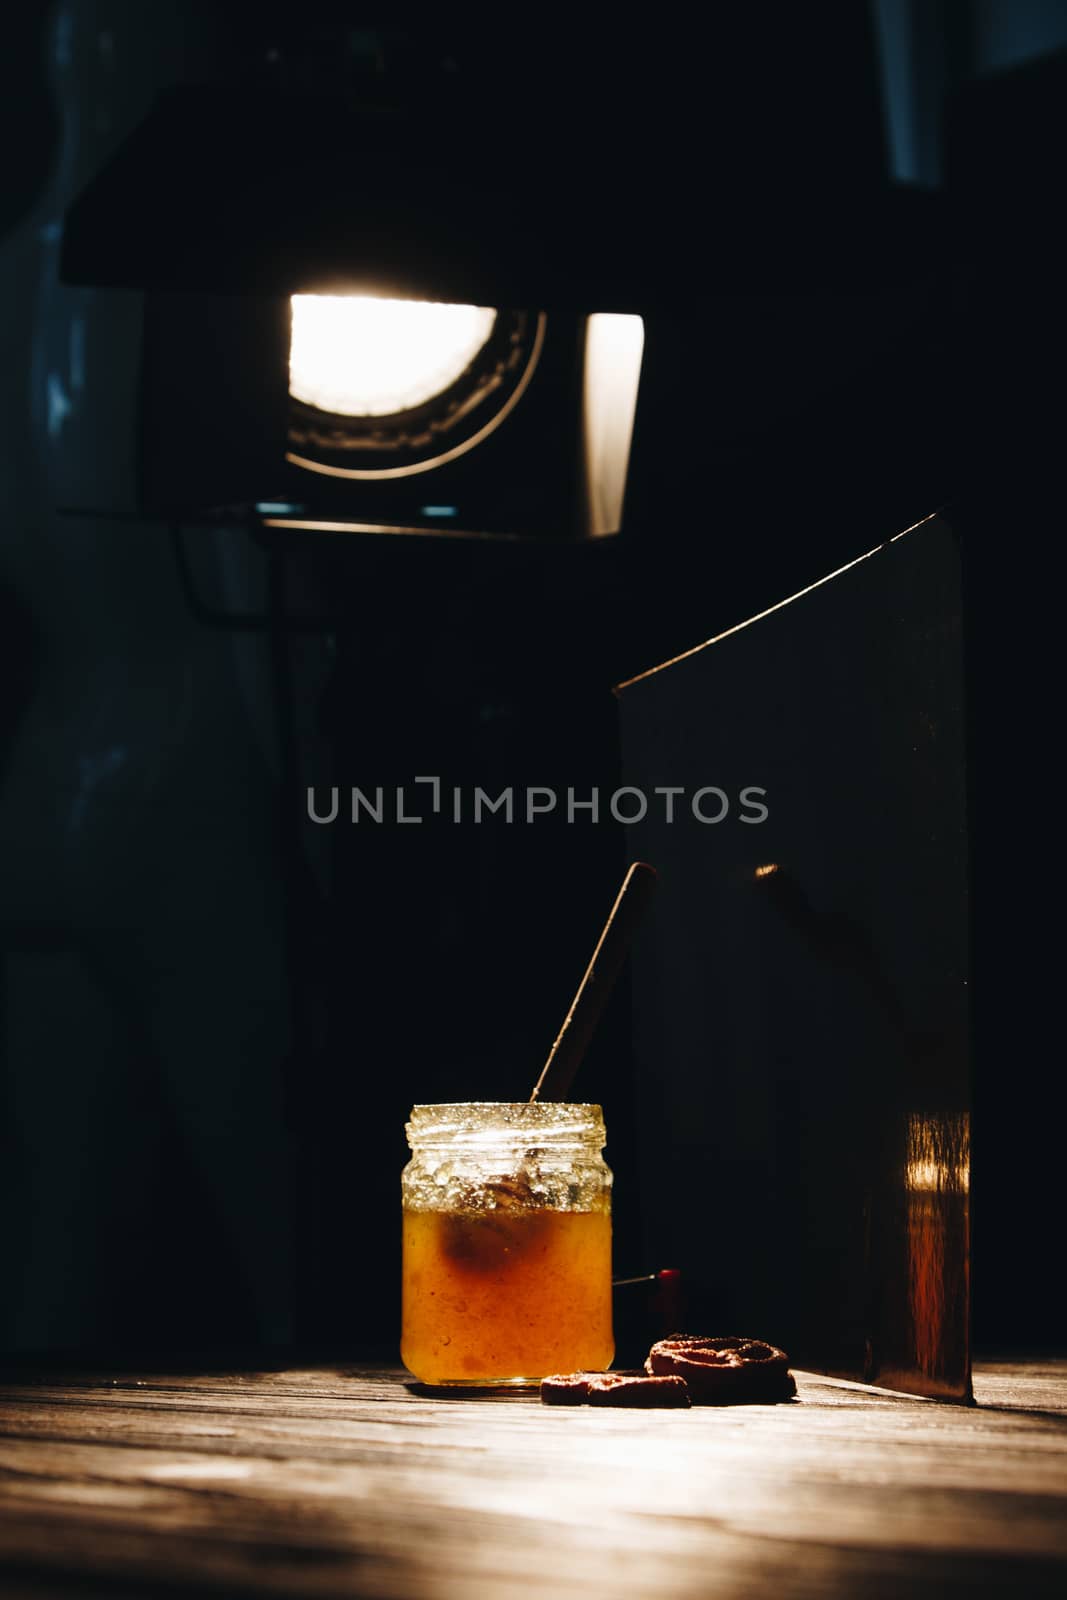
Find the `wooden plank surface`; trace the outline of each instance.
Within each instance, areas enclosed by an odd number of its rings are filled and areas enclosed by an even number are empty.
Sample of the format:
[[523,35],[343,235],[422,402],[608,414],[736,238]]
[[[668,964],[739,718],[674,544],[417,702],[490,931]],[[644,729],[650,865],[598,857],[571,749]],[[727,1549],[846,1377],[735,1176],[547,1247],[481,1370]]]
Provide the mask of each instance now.
[[654,1413],[545,1408],[526,1394],[444,1400],[412,1394],[399,1373],[343,1369],[237,1375],[41,1379],[0,1386],[0,1593],[13,1600],[82,1594],[137,1596],[191,1591],[462,1600],[547,1596],[626,1597],[1061,1594],[1067,1591],[1067,1362],[978,1368],[976,1408],[946,1406],[800,1374],[798,1401],[785,1405]]

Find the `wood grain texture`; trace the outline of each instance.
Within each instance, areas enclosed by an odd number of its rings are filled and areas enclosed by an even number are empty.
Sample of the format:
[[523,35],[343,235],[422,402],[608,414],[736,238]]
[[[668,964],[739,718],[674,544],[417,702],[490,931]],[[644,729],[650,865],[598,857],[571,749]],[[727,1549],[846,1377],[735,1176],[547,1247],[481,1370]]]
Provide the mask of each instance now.
[[488,1600],[543,1596],[634,1597],[1061,1594],[1067,1586],[1067,1363],[978,1369],[975,1408],[945,1406],[800,1374],[798,1401],[783,1405],[655,1413],[548,1408],[524,1393],[446,1400],[412,1394],[400,1374],[363,1370],[22,1381],[0,1387],[0,1594],[17,1600],[73,1594],[152,1595],[174,1592]]

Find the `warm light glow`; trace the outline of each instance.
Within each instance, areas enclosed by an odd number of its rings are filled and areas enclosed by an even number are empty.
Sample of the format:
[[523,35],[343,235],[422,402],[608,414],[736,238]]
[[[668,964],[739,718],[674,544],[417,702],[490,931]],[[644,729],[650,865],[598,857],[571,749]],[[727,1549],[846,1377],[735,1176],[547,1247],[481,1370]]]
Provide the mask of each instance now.
[[961,1163],[951,1169],[933,1161],[914,1161],[908,1163],[905,1179],[907,1190],[914,1192],[954,1191],[966,1193],[969,1188],[969,1166]]
[[942,1193],[967,1193],[969,1189],[970,1167],[969,1120],[964,1116],[935,1118],[917,1115],[909,1118],[907,1160],[905,1171],[905,1186],[911,1192]]
[[368,296],[295,295],[291,299],[292,319],[289,386],[292,397],[326,412],[353,417],[386,416],[416,408],[451,386],[487,343],[496,320],[495,310],[476,306],[384,299]]
[[754,878],[761,879],[771,876],[779,871],[777,863],[767,863],[769,864],[759,865],[754,870]]
[[916,1113],[908,1117],[904,1178],[907,1194],[908,1305],[910,1313],[913,1358],[918,1369],[929,1380],[939,1381],[945,1377],[946,1357],[951,1357],[954,1341],[966,1338],[969,1249],[970,1122],[968,1113]]
[[641,316],[595,312],[587,321],[584,372],[584,445],[590,534],[599,535],[620,531],[644,344],[644,325]]

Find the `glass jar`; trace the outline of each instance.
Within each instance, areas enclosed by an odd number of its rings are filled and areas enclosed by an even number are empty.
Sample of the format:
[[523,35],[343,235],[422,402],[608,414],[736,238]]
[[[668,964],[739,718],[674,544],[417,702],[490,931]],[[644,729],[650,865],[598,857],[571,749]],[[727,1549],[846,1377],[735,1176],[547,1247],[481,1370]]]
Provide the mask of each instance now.
[[600,1106],[548,1103],[474,1103],[415,1106],[406,1129],[412,1157],[403,1174],[402,1362],[424,1383],[472,1385],[533,1382],[550,1373],[607,1369],[613,1357],[611,1282],[611,1173],[601,1155],[606,1134]]

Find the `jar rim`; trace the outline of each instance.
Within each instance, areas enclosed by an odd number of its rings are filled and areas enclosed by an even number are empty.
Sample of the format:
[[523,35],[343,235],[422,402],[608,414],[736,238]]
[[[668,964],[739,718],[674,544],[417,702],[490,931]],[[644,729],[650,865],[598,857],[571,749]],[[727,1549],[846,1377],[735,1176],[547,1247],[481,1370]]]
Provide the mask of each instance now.
[[528,1143],[533,1140],[540,1144],[577,1140],[605,1142],[605,1128],[601,1106],[589,1103],[525,1102],[461,1102],[414,1105],[406,1130],[410,1145],[435,1141],[489,1143],[513,1141]]

